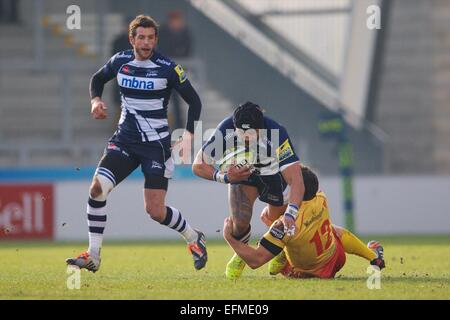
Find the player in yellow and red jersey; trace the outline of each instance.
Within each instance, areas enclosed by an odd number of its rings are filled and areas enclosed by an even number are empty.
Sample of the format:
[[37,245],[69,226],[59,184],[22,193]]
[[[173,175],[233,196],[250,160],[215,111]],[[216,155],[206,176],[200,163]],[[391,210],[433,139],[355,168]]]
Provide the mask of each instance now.
[[346,229],[333,225],[330,219],[326,197],[323,192],[318,191],[318,178],[309,168],[302,166],[302,171],[305,187],[305,195],[296,220],[296,231],[292,237],[285,234],[282,219],[268,216],[268,210],[264,210],[260,218],[271,227],[261,239],[257,248],[253,248],[234,239],[231,235],[232,221],[228,217],[224,224],[224,237],[237,254],[253,269],[257,268],[270,261],[269,270],[271,274],[281,273],[287,277],[304,278],[314,277],[325,278],[333,278],[338,271],[344,266],[346,259],[345,253],[354,254],[367,259],[373,265],[384,268],[383,248],[377,241],[370,241],[367,247],[354,235]]

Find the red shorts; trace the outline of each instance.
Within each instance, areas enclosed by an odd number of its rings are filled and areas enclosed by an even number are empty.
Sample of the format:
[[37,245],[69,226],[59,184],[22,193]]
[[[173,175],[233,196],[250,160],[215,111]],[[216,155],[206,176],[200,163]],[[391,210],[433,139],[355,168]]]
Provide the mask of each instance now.
[[325,265],[318,270],[310,273],[304,272],[297,272],[293,271],[291,266],[288,263],[282,272],[286,277],[299,278],[312,278],[316,277],[326,279],[334,278],[335,274],[345,265],[346,259],[345,251],[342,244],[340,238],[336,234],[333,228],[333,232],[336,240],[336,247],[334,255],[331,258]]
[[336,240],[336,249],[334,254],[327,264],[316,273],[316,277],[329,279],[330,278],[334,278],[335,274],[345,265],[346,259],[345,251],[342,244],[340,238],[336,234],[333,228],[333,232]]

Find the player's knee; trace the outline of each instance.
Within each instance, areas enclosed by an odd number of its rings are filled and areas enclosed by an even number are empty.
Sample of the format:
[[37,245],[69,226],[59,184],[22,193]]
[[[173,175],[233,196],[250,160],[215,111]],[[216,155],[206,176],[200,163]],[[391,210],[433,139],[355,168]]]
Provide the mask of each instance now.
[[99,197],[103,194],[103,190],[101,185],[98,179],[96,178],[94,178],[89,190],[89,194],[92,199],[95,199]]
[[149,214],[152,219],[160,223],[164,220],[166,213],[166,209],[163,205],[162,207],[157,205],[148,204],[147,203],[145,208],[148,215]]
[[247,265],[253,270],[257,269],[261,266],[259,264],[255,263],[251,263]]
[[201,168],[201,164],[197,163],[194,163],[192,166],[192,171],[195,175],[200,176]]
[[113,183],[107,178],[101,175],[96,175],[98,176],[95,176],[90,187],[89,192],[90,198],[96,200],[101,201],[105,201],[109,193],[114,187]]

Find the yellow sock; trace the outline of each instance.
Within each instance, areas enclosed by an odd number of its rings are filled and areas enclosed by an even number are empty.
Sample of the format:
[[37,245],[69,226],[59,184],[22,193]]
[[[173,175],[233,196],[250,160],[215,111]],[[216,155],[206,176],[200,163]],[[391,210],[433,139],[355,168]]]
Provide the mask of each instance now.
[[362,241],[349,231],[341,227],[337,227],[338,231],[338,235],[340,232],[340,239],[346,253],[357,255],[370,261],[371,261],[378,256],[362,242]]

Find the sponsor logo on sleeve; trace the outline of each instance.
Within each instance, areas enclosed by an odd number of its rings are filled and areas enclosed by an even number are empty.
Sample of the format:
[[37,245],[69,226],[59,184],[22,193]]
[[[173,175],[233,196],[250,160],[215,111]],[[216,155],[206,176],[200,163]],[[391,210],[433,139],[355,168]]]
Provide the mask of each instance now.
[[174,69],[176,72],[179,78],[180,83],[181,83],[185,82],[187,78],[186,74],[184,70],[181,66],[182,65],[177,65]]
[[286,140],[282,145],[277,148],[277,154],[279,161],[280,162],[281,162],[295,155],[293,149],[290,144],[288,139],[286,139]]

